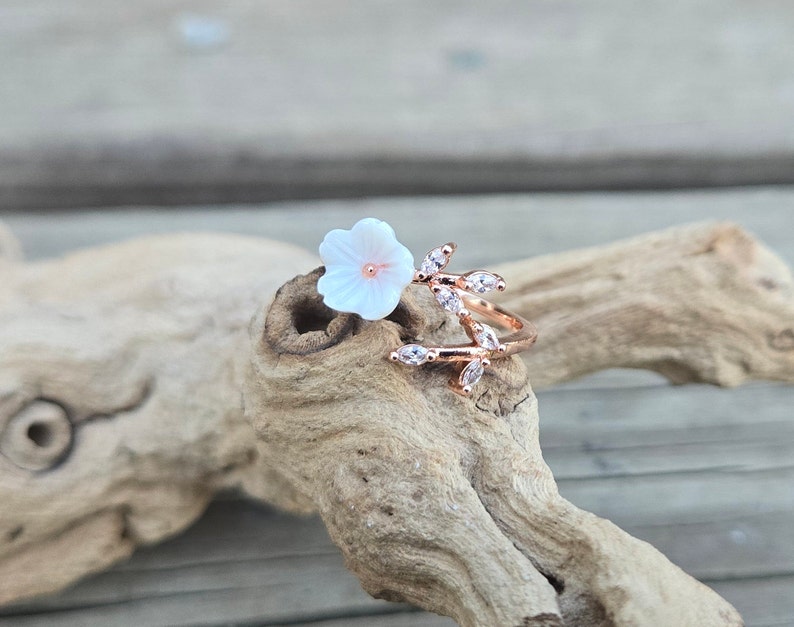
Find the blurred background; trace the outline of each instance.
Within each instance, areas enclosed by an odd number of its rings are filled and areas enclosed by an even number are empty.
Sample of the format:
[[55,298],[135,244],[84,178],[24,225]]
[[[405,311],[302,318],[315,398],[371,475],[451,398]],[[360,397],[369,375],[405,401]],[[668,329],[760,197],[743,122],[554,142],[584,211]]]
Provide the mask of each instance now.
[[330,2],[238,0],[234,1],[4,0],[0,5],[0,104],[0,206],[9,210],[98,206],[198,204],[396,194],[668,188],[790,183],[794,180],[794,71],[794,7],[785,1],[695,0],[684,2],[611,0],[597,3],[543,0],[490,2],[334,0]]
[[[145,234],[193,230],[226,231],[260,235],[314,249],[327,231],[370,215],[388,220],[416,255],[448,239],[460,244],[456,260],[469,268],[609,241],[698,219],[733,220],[745,226],[794,266],[794,4],[781,0],[669,0],[578,2],[563,0],[448,1],[160,0],[0,0],[0,218],[20,240],[26,257],[34,259]],[[794,449],[791,387],[759,383],[728,391],[699,386],[675,388],[648,372],[607,372],[540,394],[542,444],[564,496],[654,544],[678,564],[722,593],[756,627],[794,625]],[[130,561],[54,596],[0,610],[2,624],[229,624],[361,626],[451,625],[450,621],[366,597],[317,520],[291,518],[228,493],[218,500],[199,523],[174,541],[140,551]],[[597,429],[665,433],[657,447],[624,449],[574,434]],[[667,426],[671,410],[680,420]]]

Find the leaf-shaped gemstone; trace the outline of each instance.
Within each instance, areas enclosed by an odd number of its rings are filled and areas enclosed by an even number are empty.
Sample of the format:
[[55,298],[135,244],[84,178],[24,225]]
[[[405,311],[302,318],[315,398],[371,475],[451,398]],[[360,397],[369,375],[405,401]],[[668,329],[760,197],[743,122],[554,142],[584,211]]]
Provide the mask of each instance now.
[[489,292],[498,289],[499,285],[504,283],[501,277],[485,271],[476,271],[464,275],[461,280],[462,287],[468,291],[481,294]]
[[497,350],[499,346],[499,341],[496,332],[490,326],[476,322],[474,322],[472,326],[473,336],[478,345],[489,350]]
[[407,365],[416,366],[423,364],[427,359],[429,351],[428,349],[420,345],[414,344],[408,344],[401,347],[396,351],[397,359],[401,362]]
[[475,359],[470,362],[462,372],[459,378],[459,382],[461,386],[472,386],[479,382],[483,375],[484,371],[484,367],[482,361],[479,359]]
[[421,264],[419,272],[427,276],[431,276],[445,268],[449,261],[449,256],[443,252],[442,247],[438,247],[428,252]]
[[445,286],[438,286],[438,288],[435,292],[435,296],[440,305],[446,310],[457,315],[462,310],[463,306],[462,300],[455,290]]

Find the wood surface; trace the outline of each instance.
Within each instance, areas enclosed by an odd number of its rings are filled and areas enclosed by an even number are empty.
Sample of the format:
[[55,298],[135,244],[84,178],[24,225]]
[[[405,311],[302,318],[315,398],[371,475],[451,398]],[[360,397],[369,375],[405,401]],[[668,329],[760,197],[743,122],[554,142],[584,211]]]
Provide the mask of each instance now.
[[360,199],[278,203],[258,205],[184,207],[180,208],[130,207],[121,212],[98,209],[68,211],[0,212],[0,217],[21,242],[26,259],[54,257],[79,248],[121,241],[137,236],[186,232],[223,232],[264,237],[294,244],[315,254],[320,241],[330,228],[349,228],[360,218],[374,215],[392,224],[406,246],[414,253],[417,263],[425,252],[447,239],[458,243],[454,264],[465,269],[602,244],[656,230],[697,221],[725,221],[737,223],[759,238],[790,265],[794,265],[794,243],[791,236],[794,211],[794,186],[693,191],[601,193],[542,193],[534,194]]
[[[763,470],[734,462],[737,470],[726,469],[726,456],[717,453],[732,444],[763,458],[771,451],[788,449],[788,464],[791,458],[790,388],[763,383],[728,391],[705,386],[670,387],[642,373],[624,372],[596,375],[576,384],[538,393],[542,413],[541,438],[544,455],[559,481],[561,493],[577,504],[610,519],[634,535],[652,543],[675,562],[727,597],[742,613],[748,625],[789,625],[794,614],[794,600],[789,593],[794,565],[790,472],[783,468]],[[0,611],[2,624],[39,625],[81,625],[101,620],[105,624],[213,624],[235,622],[266,624],[334,624],[333,616],[346,616],[341,625],[365,613],[362,625],[390,625],[378,613],[404,610],[368,598],[345,566],[318,518],[292,517],[230,495],[215,503],[192,529],[174,540],[137,552],[127,563],[87,580],[59,595]],[[770,425],[767,444],[743,443],[760,423]],[[424,615],[417,625],[453,625],[432,615]],[[610,434],[594,442],[587,441],[597,424]],[[652,459],[676,458],[675,468],[660,468]],[[679,493],[678,503],[666,508],[662,498]],[[704,449],[714,451],[710,467],[701,462]],[[670,415],[678,415],[679,424],[666,425]],[[737,477],[746,487],[736,494]],[[692,432],[704,436],[694,443]],[[652,432],[654,444],[645,444]]]
[[[525,364],[518,356],[498,361],[494,353],[482,385],[465,398],[451,394],[447,381],[461,372],[442,367],[400,368],[382,357],[405,341],[441,347],[458,341],[460,332],[426,289],[404,292],[398,309],[385,319],[362,324],[359,317],[329,310],[316,290],[324,267],[283,284],[271,304],[260,309],[250,325],[250,363],[242,386],[246,418],[253,424],[262,465],[281,478],[282,486],[271,491],[270,502],[297,512],[316,508],[345,561],[368,593],[377,598],[408,602],[454,619],[462,627],[510,626],[541,627],[631,627],[644,623],[704,627],[743,627],[741,616],[724,599],[668,561],[660,552],[609,522],[579,508],[560,495],[554,478],[543,458],[538,439],[539,410]],[[609,274],[620,276],[643,274],[632,257],[637,248],[657,254],[660,269],[675,257],[683,268],[669,278],[688,294],[689,276],[703,274],[699,260],[710,259],[707,283],[721,284],[724,262],[739,276],[752,274],[759,256],[751,249],[734,264],[719,244],[725,228],[692,225],[581,252],[582,267],[571,269],[564,253],[556,264],[547,258],[526,261],[525,274],[540,286],[549,267],[560,268],[559,277],[548,277],[546,298],[559,304],[560,317],[591,316],[604,308],[586,300],[588,280]],[[663,309],[635,319],[636,286],[628,299],[617,287],[612,315],[625,336],[635,337],[635,329],[652,328]],[[720,370],[735,345],[731,333],[723,334],[724,348],[714,352],[714,368]],[[565,300],[556,298],[571,289],[584,297],[566,312]],[[780,300],[790,320],[794,314],[794,293]],[[678,347],[672,332],[653,348]],[[619,337],[604,333],[602,341],[619,346]],[[733,298],[734,285],[723,284],[725,300]],[[652,279],[643,287],[648,298],[656,293]],[[682,372],[696,372],[685,367],[691,359],[681,355]],[[783,287],[788,293],[793,281],[789,272]],[[700,241],[698,254],[690,250],[692,240]],[[550,332],[547,342],[562,345]],[[712,326],[723,326],[716,315]]]
[[[371,214],[390,221],[417,257],[440,241],[457,240],[456,264],[468,269],[591,245],[694,220],[714,219],[740,222],[794,266],[794,190],[786,187],[691,192],[500,195],[510,191],[692,187],[794,182],[794,73],[794,10],[788,3],[703,0],[685,3],[651,2],[554,3],[350,2],[197,2],[0,0],[0,210],[31,260],[153,232],[222,231],[267,236],[313,250],[326,231]],[[541,444],[564,497],[648,541],[739,609],[750,627],[794,626],[794,532],[792,387],[758,383],[727,391],[704,386],[669,387],[657,374],[611,370],[539,394]],[[285,515],[227,493],[183,536],[136,552],[129,561],[54,595],[0,609],[1,625],[262,624],[387,627],[452,625],[447,619],[370,599],[347,570],[319,520]],[[488,196],[289,202],[260,206],[213,206],[215,202],[448,192],[494,192]],[[0,256],[17,257],[16,243],[0,228]],[[124,211],[61,211],[64,207],[115,207],[147,202]],[[207,206],[165,211],[159,206],[199,202]],[[18,209],[49,206],[52,212],[20,213]]]
[[[546,458],[559,480],[562,494],[580,506],[609,518],[635,535],[647,539],[691,573],[703,579],[741,609],[749,625],[786,625],[791,616],[792,542],[790,387],[761,385],[730,391],[699,387],[669,388],[651,376],[607,375],[541,394],[541,436]],[[150,561],[129,581],[123,566],[57,597],[6,610],[5,620],[22,624],[76,624],[94,619],[120,625],[140,611],[154,623],[193,623],[195,598],[226,572],[245,581],[210,597],[215,616],[199,603],[207,622],[230,620],[303,623],[392,610],[365,598],[351,578],[349,597],[330,589],[328,604],[324,593],[331,583],[344,582],[340,564],[317,587],[323,592],[315,598],[300,593],[301,606],[286,618],[270,605],[271,594],[234,593],[253,579],[276,583],[284,565],[257,563],[251,576],[251,562],[220,559],[221,565],[201,557],[208,544],[226,548],[222,534],[239,535],[243,553],[251,551],[278,526],[276,514],[233,501],[223,501],[210,510],[222,513],[198,548],[191,534],[145,553]],[[540,240],[540,252],[564,247],[574,233],[592,244],[677,217],[676,206],[690,218],[742,213],[742,207],[761,210],[745,214],[753,230],[766,239],[778,239],[783,257],[792,260],[791,247],[785,247],[790,199],[785,190],[763,190],[731,194],[533,196],[520,199],[418,199],[424,210],[457,207],[464,220],[490,217],[511,232]],[[284,227],[286,235],[325,229],[320,216],[336,205],[335,227],[363,212],[382,216],[393,222],[415,220],[420,209],[411,209],[412,201],[371,202],[348,207],[333,203],[303,207],[302,221],[294,221],[296,206],[285,206],[271,214],[242,210],[233,214],[241,223],[226,222],[226,226],[239,229]],[[47,240],[62,247],[70,225],[44,216],[17,217],[17,224],[32,226],[22,238],[30,254],[47,254]],[[78,214],[73,226],[83,237],[114,238],[146,212],[126,218]],[[153,221],[155,228],[178,229],[214,226],[220,215],[206,211],[167,215]],[[172,550],[189,573],[187,588],[163,593],[175,577],[173,567],[153,565],[163,552]],[[506,258],[520,246],[513,237],[502,246],[483,245],[481,255]],[[303,524],[284,516],[284,529],[299,529],[295,542],[313,541]],[[436,210],[434,232],[443,232],[449,213]],[[554,424],[565,416],[578,418],[555,437]],[[253,518],[255,527],[250,535],[238,526],[238,516]],[[323,531],[316,534],[319,550],[318,556],[330,549]],[[382,620],[415,621],[416,614],[399,614]],[[294,587],[283,603],[295,608]],[[499,234],[485,230],[478,236],[485,241]],[[561,413],[554,413],[554,402],[569,404]],[[307,577],[313,567],[311,561],[297,578]],[[656,212],[633,213],[638,204]],[[575,230],[567,228],[569,221],[587,227]],[[415,252],[423,246],[403,238]],[[667,424],[673,415],[681,419],[677,424]],[[587,209],[602,208],[599,216]],[[48,227],[57,237],[47,238]]]
[[635,188],[784,183],[794,182],[794,72],[794,9],[790,3],[701,0],[686,2],[611,0],[596,3],[505,0],[496,3],[350,0],[328,3],[243,0],[229,4],[215,1],[99,0],[59,3],[43,0],[1,0],[0,5],[0,207],[9,208],[248,201],[287,198],[552,189]]

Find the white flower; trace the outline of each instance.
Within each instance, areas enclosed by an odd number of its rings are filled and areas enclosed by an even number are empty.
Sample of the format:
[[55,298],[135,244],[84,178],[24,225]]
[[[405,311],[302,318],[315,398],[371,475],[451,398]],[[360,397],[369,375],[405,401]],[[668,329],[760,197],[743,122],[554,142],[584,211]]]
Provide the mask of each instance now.
[[368,320],[377,320],[385,317],[395,309],[405,288],[414,278],[413,257],[408,249],[397,241],[394,231],[386,222],[373,218],[365,218],[356,223],[349,231],[338,229],[330,231],[325,237],[319,249],[320,256],[326,268],[325,274],[318,280],[318,291],[324,298],[324,303],[331,308],[343,312],[356,313]]

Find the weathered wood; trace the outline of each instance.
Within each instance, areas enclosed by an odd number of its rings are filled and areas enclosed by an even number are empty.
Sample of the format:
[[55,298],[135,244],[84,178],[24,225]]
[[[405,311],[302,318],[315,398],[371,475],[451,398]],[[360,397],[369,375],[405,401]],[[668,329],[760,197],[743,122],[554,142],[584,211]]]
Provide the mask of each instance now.
[[[85,288],[87,291],[89,287],[92,289],[96,289],[96,283],[93,283],[92,281],[91,285],[86,284]],[[66,286],[63,287],[64,291],[64,294],[66,294],[68,290],[67,291]],[[157,264],[157,263],[153,261],[152,262],[156,268]],[[748,490],[750,486],[750,484],[748,481],[747,484]],[[741,485],[741,481],[740,479],[737,483],[740,485]],[[675,485],[671,490],[675,491]],[[94,265],[100,266],[103,264],[96,264]],[[63,281],[63,274],[62,272],[61,278]],[[68,277],[69,276],[69,272],[65,275]],[[210,242],[210,238],[205,241]],[[75,268],[80,264],[78,264],[74,266]],[[115,277],[117,281],[119,278],[119,277]],[[750,454],[749,452],[748,455],[752,456],[751,452]],[[91,292],[86,292],[84,293],[88,294]],[[772,467],[772,471],[773,470],[776,468]],[[89,258],[87,257],[83,258],[85,259]],[[773,492],[770,492],[770,496],[772,493]],[[112,291],[110,295],[112,296]],[[148,253],[151,254],[151,251]],[[582,471],[578,471],[576,472],[580,472]],[[83,289],[83,287],[80,288]],[[133,249],[128,249],[131,250]]]
[[102,617],[103,624],[119,624],[137,617],[142,625],[217,623],[258,620],[259,624],[348,616],[364,613],[374,616],[384,613],[405,611],[409,609],[377,601],[366,595],[355,580],[344,568],[341,558],[318,518],[297,518],[235,500],[223,500],[213,505],[191,533],[154,549],[143,549],[129,562],[92,581],[88,581],[63,594],[31,604],[18,605],[0,612],[0,616],[13,614],[33,624],[77,624]]
[[256,457],[249,426],[241,418],[238,360],[246,355],[245,330],[255,306],[300,266],[312,268],[315,257],[290,245],[243,237],[194,235],[90,249],[52,263],[0,265],[0,478],[0,603],[56,589],[127,556],[135,547],[171,536],[196,519],[219,488],[246,484],[252,495],[278,486],[255,475],[242,478]]
[[[513,286],[505,301],[524,315],[537,321],[550,338],[550,327],[555,325],[556,341],[538,343],[529,364],[538,363],[533,375],[536,386],[546,385],[545,376],[557,381],[584,374],[583,367],[599,369],[602,358],[612,366],[656,368],[673,379],[709,381],[735,385],[749,375],[787,380],[792,358],[787,346],[789,309],[774,307],[774,298],[755,299],[758,288],[772,292],[789,289],[788,270],[776,266],[776,260],[753,248],[752,241],[728,230],[711,242],[708,233],[679,245],[673,237],[668,251],[656,251],[670,260],[664,267],[646,263],[645,241],[636,243],[633,261],[621,259],[623,248],[617,249],[610,263],[601,264],[602,275],[585,272],[577,252],[555,278],[556,257],[551,260],[552,271],[541,270],[542,259],[533,260],[530,265],[539,272],[530,272],[524,263],[505,269]],[[610,202],[623,203],[625,207],[609,209],[613,220],[621,220],[638,211],[629,203],[645,203],[644,210],[667,216],[659,221],[648,218],[634,219],[635,224],[665,223],[691,212],[694,205],[712,202],[698,213],[735,217],[754,207],[759,213],[754,224],[777,240],[790,259],[794,259],[792,243],[779,241],[790,233],[791,213],[787,206],[794,200],[790,192],[769,190],[745,194],[683,194],[675,197],[635,195],[623,199],[614,195],[596,202],[592,196],[565,198],[559,205],[572,205],[570,222],[579,226],[571,231],[588,233],[592,242],[600,233],[617,231],[599,215],[587,221],[586,212],[608,208]],[[434,200],[412,215],[397,216],[397,227],[404,226],[410,248],[421,251],[439,242],[428,239],[427,232],[445,231],[448,212],[458,200],[461,231],[471,250],[495,250],[499,256],[508,254],[507,246],[499,245],[505,231],[488,229],[484,243],[478,243],[470,224],[505,224],[505,228],[528,233],[529,247],[542,235],[543,218],[552,215],[552,207],[530,221],[525,214],[531,198],[503,199],[477,206],[483,199]],[[702,284],[694,294],[703,300],[697,304],[679,295],[680,272],[693,272],[692,281],[703,275],[710,281],[712,259],[723,259],[727,281],[735,273],[734,304],[722,302],[721,307],[732,322],[721,323],[697,313],[710,308],[709,284]],[[610,307],[633,309],[642,320],[655,320],[652,326],[633,325],[641,335],[630,339],[621,328],[609,329],[612,324],[625,325],[625,321],[609,312]],[[711,354],[720,344],[721,336],[730,327],[734,345],[744,344],[743,350],[734,350],[736,358],[713,359]],[[395,214],[406,202],[382,201],[372,204],[377,213]],[[579,314],[565,318],[571,305],[581,307],[580,292],[587,294],[587,319]],[[464,238],[456,264],[487,265],[465,253],[467,246]],[[324,219],[326,230],[352,217],[340,211]],[[281,232],[288,215],[275,215],[263,226]],[[712,245],[715,254],[701,254],[703,272],[696,272],[688,256],[707,251]],[[753,320],[738,317],[745,302],[765,305],[752,309]],[[627,343],[622,363],[615,359],[612,341]],[[421,236],[410,226],[421,220],[420,210],[430,215]],[[669,336],[678,339],[678,344],[654,348],[653,343]],[[575,286],[568,281],[570,272],[582,273],[583,282]],[[644,292],[648,283],[655,284],[656,296],[644,296]],[[731,256],[752,255],[753,260],[731,260]],[[764,356],[765,365],[754,363],[756,353]],[[565,375],[554,371],[557,366],[574,371]],[[626,219],[625,231],[632,232],[632,219]],[[292,230],[293,236],[305,244],[307,239]],[[556,291],[558,279],[569,291]],[[163,228],[173,228],[179,221],[163,223]],[[747,275],[737,271],[743,264],[747,264]],[[569,364],[560,359],[561,354],[569,355]],[[561,351],[559,342],[568,343],[568,348]],[[510,237],[507,241],[522,242],[522,238]],[[645,267],[647,272],[634,272],[636,267]],[[681,367],[697,370],[682,374]],[[425,243],[411,244],[422,237]],[[255,216],[243,217],[244,224]],[[522,285],[532,293],[524,295]],[[318,242],[325,230],[316,234]]]
[[[794,614],[794,597],[780,596],[783,589],[773,575],[794,571],[794,505],[764,499],[765,486],[756,483],[755,494],[733,493],[735,477],[718,467],[685,471],[699,464],[699,449],[686,445],[687,428],[730,440],[731,434],[750,434],[757,424],[787,425],[792,391],[779,386],[758,385],[728,391],[705,387],[622,387],[603,394],[603,377],[587,377],[576,390],[540,392],[541,440],[547,462],[558,477],[574,462],[588,468],[578,480],[563,481],[562,492],[580,506],[608,517],[636,536],[650,542],[686,570],[709,582],[741,611],[748,625],[762,625],[769,616],[785,617]],[[214,503],[202,519],[184,535],[153,548],[140,549],[130,560],[55,597],[45,598],[13,608],[20,624],[43,625],[85,624],[101,616],[105,625],[126,624],[136,607],[147,606],[146,625],[190,623],[197,591],[217,588],[220,577],[229,591],[214,593],[212,609],[203,608],[207,622],[258,620],[267,624],[276,620],[278,606],[271,603],[274,588],[287,590],[303,604],[291,617],[349,612],[365,607],[376,613],[382,603],[367,600],[337,557],[334,568],[310,591],[300,582],[312,579],[314,554],[325,569],[336,552],[318,518],[296,518],[233,499]],[[681,451],[678,489],[693,496],[686,509],[658,507],[652,488],[661,477],[651,468],[608,482],[608,493],[587,479],[609,476],[613,454],[636,447],[648,437],[650,450]],[[231,590],[245,587],[253,581],[268,587],[248,592],[257,604],[243,603]],[[781,472],[772,487],[779,497],[789,495],[791,478]],[[304,573],[282,567],[293,555]],[[642,525],[640,518],[652,507],[653,524]],[[606,463],[590,466],[587,462],[598,454]],[[640,489],[628,489],[627,481],[640,482]],[[298,601],[279,597],[288,607]],[[371,617],[368,624],[380,625],[380,618]]]
[[[535,625],[546,627],[568,625],[630,626],[643,622],[701,626],[743,625],[740,615],[726,602],[678,568],[651,547],[560,497],[553,476],[543,460],[538,440],[538,406],[522,362],[517,357],[500,361],[488,370],[487,383],[468,398],[454,397],[446,385],[450,372],[444,368],[397,369],[385,359],[372,360],[371,355],[385,355],[406,338],[422,337],[431,347],[449,344],[455,333],[429,293],[404,294],[399,312],[392,318],[360,325],[360,319],[328,310],[316,290],[323,268],[284,284],[269,307],[262,309],[250,326],[251,364],[244,384],[245,414],[254,426],[261,455],[295,489],[288,501],[313,503],[363,588],[379,599],[406,601],[453,618],[463,626]],[[323,327],[306,330],[302,320],[322,320]]]
[[103,0],[53,4],[44,0],[3,0],[0,83],[0,204],[4,207],[250,201],[274,198],[371,194],[712,185],[793,182],[794,152],[791,115],[794,13],[789,3],[748,3],[705,0],[681,5],[655,0],[638,7],[628,0],[588,3],[509,0],[498,4],[435,2],[332,2],[319,11],[314,2],[176,2]]
[[756,189],[629,193],[580,193],[442,197],[380,198],[355,201],[319,201],[279,203],[249,206],[164,209],[129,208],[123,212],[103,211],[65,211],[25,213],[1,212],[0,216],[21,242],[28,258],[53,257],[78,249],[147,235],[191,231],[227,232],[265,237],[288,242],[314,252],[329,229],[351,226],[363,216],[376,216],[390,223],[417,258],[444,239],[459,243],[454,262],[457,268],[492,267],[498,263],[597,245],[693,221],[714,220],[736,222],[761,239],[790,265],[794,265],[794,187]]
[[782,260],[735,224],[706,224],[698,227],[672,229],[624,241],[612,247],[603,246],[503,265],[496,269],[513,288],[513,293],[497,295],[499,301],[525,317],[531,317],[545,334],[527,359],[534,384],[541,387],[613,366],[651,369],[675,383],[704,382],[733,387],[752,378],[794,382],[794,277]]

